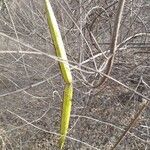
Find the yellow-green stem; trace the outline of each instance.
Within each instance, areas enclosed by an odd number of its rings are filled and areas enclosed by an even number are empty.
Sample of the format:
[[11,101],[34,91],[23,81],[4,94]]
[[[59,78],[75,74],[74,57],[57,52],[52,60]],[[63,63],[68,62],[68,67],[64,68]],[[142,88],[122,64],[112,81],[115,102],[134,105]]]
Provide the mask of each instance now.
[[60,133],[61,135],[59,143],[62,150],[63,146],[64,146],[65,140],[69,126],[71,109],[73,93],[72,77],[66,53],[64,46],[59,28],[54,14],[53,10],[49,1],[50,0],[45,0],[46,10],[46,14],[49,28],[54,45],[56,53],[57,56],[61,58],[61,59],[66,62],[59,62],[62,75],[63,78],[66,83],[66,85],[64,91],[63,103],[61,115],[61,122]]
[[72,103],[73,89],[73,85],[71,84],[66,84],[64,92],[63,103],[62,109],[61,122],[61,128],[60,132],[62,136],[61,137],[59,142],[60,146],[61,150],[62,149],[64,144],[68,129],[69,125],[70,118],[71,108]]

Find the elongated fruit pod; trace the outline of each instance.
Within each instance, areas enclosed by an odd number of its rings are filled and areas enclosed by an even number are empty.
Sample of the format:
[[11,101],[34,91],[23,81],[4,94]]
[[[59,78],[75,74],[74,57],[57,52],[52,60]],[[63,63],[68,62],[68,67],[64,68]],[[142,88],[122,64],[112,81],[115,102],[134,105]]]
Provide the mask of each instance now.
[[64,145],[65,140],[69,126],[70,117],[72,101],[73,93],[72,77],[69,65],[63,42],[61,36],[56,19],[54,15],[54,13],[50,4],[49,0],[45,0],[46,9],[46,13],[48,22],[48,24],[50,31],[53,42],[55,47],[56,55],[62,59],[63,61],[64,62],[59,62],[61,71],[63,78],[66,83],[66,85],[64,91],[63,103],[61,115],[61,122],[60,133],[61,135],[59,143],[60,144],[60,148],[62,149]]
[[68,83],[72,83],[72,77],[70,69],[68,62],[67,56],[65,50],[61,35],[54,13],[50,3],[49,0],[45,0],[46,12],[47,19],[49,28],[50,30],[51,36],[55,47],[56,55],[61,58],[64,62],[60,62],[60,66],[62,74],[63,77],[65,82]]

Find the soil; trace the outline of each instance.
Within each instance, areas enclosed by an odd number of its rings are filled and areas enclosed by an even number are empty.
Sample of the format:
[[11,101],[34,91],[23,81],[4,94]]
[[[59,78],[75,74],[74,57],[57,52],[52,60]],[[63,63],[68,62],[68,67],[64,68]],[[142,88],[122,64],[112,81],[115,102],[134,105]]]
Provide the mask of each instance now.
[[[65,150],[110,150],[134,118],[135,114],[141,109],[145,100],[144,96],[150,99],[150,39],[147,35],[134,38],[123,46],[117,49],[112,69],[110,76],[127,86],[142,94],[143,96],[136,94],[133,91],[126,88],[112,80],[108,79],[103,87],[92,88],[91,84],[97,84],[102,76],[96,72],[90,73],[97,68],[102,68],[106,58],[103,56],[98,57],[93,61],[92,55],[101,53],[100,49],[94,41],[89,33],[92,32],[103,52],[109,55],[109,47],[118,3],[111,0],[106,1],[102,0],[94,1],[61,1],[61,3],[53,1],[52,3],[60,28],[67,53],[71,66],[78,64],[92,58],[80,68],[81,70],[72,69],[74,92],[70,126],[64,149]],[[44,4],[40,1],[31,0],[21,1],[13,0],[5,3],[5,8],[0,10],[0,107],[0,149],[5,150],[58,150],[61,111],[64,82],[61,76],[57,60],[50,57],[55,55],[54,49],[48,29],[46,19],[44,12]],[[128,38],[138,33],[150,33],[150,9],[150,5],[149,1],[132,0],[133,3],[126,2],[119,34],[118,45]],[[138,118],[134,126],[130,129],[115,150],[150,150],[150,108],[149,103]],[[81,34],[77,29],[76,25],[80,27],[91,49],[89,49]],[[100,7],[97,11],[97,6],[105,8],[107,13],[104,13]],[[65,10],[72,16],[74,22],[70,19]],[[94,95],[98,90],[100,94]]]

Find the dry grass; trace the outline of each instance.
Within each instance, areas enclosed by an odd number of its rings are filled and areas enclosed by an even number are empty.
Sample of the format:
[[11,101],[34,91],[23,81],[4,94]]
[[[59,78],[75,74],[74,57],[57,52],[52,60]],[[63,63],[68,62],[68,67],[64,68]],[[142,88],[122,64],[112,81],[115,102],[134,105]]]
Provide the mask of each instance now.
[[[132,0],[125,3],[125,7],[122,16],[118,37],[117,47],[111,72],[106,83],[102,86],[98,88],[94,88],[104,76],[106,64],[110,54],[110,48],[113,30],[118,6],[118,2],[110,0],[88,1],[69,1],[63,0],[61,1],[52,1],[52,5],[55,11],[64,42],[73,76],[74,94],[70,128],[65,149],[72,150],[76,149],[83,150],[91,149],[89,150],[99,149],[110,150],[118,142],[116,149],[120,150],[146,150],[150,149],[150,109],[149,105],[143,106],[143,96],[149,101],[150,89],[150,30],[150,9],[150,5],[149,1]],[[13,150],[35,150],[58,149],[58,145],[59,133],[62,96],[64,87],[64,83],[59,71],[58,60],[54,55],[54,51],[51,39],[49,35],[46,18],[44,12],[44,5],[41,1],[29,0],[13,0],[6,2],[0,14],[0,43],[1,47],[0,52],[0,149]],[[136,115],[144,107],[143,111]],[[102,75],[99,71],[103,71]]]

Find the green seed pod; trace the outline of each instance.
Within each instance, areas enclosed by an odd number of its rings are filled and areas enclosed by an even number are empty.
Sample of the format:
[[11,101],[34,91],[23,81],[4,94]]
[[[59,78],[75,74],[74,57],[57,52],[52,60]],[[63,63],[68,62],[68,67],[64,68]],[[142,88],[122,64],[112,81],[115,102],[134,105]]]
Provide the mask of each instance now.
[[60,148],[62,149],[64,145],[69,125],[70,119],[71,108],[72,102],[73,92],[72,77],[67,57],[64,46],[60,32],[58,26],[54,13],[50,4],[49,0],[45,0],[46,10],[46,14],[49,28],[54,45],[56,53],[57,56],[63,60],[62,62],[59,62],[62,75],[63,78],[66,83],[66,85],[64,91],[63,104],[62,109],[61,120],[60,135],[61,133],[60,142]]
[[46,10],[46,14],[49,28],[51,35],[54,45],[56,53],[56,55],[62,59],[63,61],[64,62],[60,62],[60,66],[62,74],[63,77],[65,82],[68,83],[72,83],[72,77],[70,69],[68,62],[67,56],[65,50],[61,35],[56,19],[52,8],[50,3],[49,0],[45,0]]

